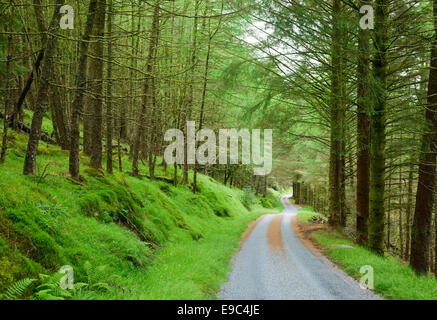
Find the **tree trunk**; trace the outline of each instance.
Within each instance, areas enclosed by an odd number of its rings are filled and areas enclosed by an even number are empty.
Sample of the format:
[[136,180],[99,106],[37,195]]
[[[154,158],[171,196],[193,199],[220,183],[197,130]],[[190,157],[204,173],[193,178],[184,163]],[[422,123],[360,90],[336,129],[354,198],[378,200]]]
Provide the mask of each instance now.
[[427,105],[425,117],[428,128],[426,133],[422,136],[422,152],[419,167],[419,178],[416,196],[416,206],[412,229],[411,257],[410,261],[411,265],[416,272],[420,274],[427,274],[429,263],[428,259],[432,214],[434,202],[435,183],[437,130],[437,0],[433,0],[433,6],[434,28],[434,35],[431,52],[431,56],[429,80],[427,99]]
[[375,38],[374,45],[376,50],[373,62],[373,82],[375,86],[374,91],[375,99],[371,119],[371,147],[370,170],[371,174],[370,185],[370,203],[369,226],[369,246],[371,250],[380,255],[384,254],[384,218],[385,210],[384,206],[385,186],[385,156],[386,134],[386,115],[387,93],[387,30],[389,10],[388,0],[375,0]]
[[331,128],[330,147],[329,180],[329,224],[332,226],[339,226],[342,222],[341,211],[342,213],[342,156],[342,148],[343,124],[342,95],[341,80],[342,72],[341,67],[341,35],[340,24],[341,4],[341,0],[333,0],[333,10],[332,19],[333,29],[331,49],[332,51],[331,63],[332,67],[331,78],[331,91],[332,99],[330,119]]
[[[386,192],[387,200],[387,211],[386,209],[387,216],[387,220],[386,222],[387,226],[386,231],[387,235],[387,239],[386,246],[387,250],[390,250],[391,246],[391,201],[392,193],[391,195],[392,181],[392,174],[390,174],[388,178],[388,192]],[[391,168],[393,163],[392,158],[390,161],[389,167]]]
[[434,212],[434,273],[437,277],[437,212]]
[[[113,125],[112,102],[112,40],[109,40],[107,50],[107,57],[108,61],[107,66],[106,108],[106,148],[107,160],[106,169],[108,173],[113,174],[113,152],[112,148],[113,132]],[[112,0],[109,0],[108,7],[109,11],[108,14],[107,33],[108,37],[112,38],[112,27],[113,13]],[[120,148],[120,146],[117,147]]]
[[92,133],[91,140],[91,148],[90,163],[91,167],[98,169],[102,168],[102,131],[103,109],[103,46],[105,26],[106,0],[98,0],[96,11],[95,30],[93,48],[94,46],[93,57],[90,70],[91,90],[92,97],[91,101],[92,105],[91,132]]
[[153,75],[154,68],[153,64],[154,60],[153,56],[156,49],[158,45],[159,29],[160,0],[154,0],[154,8],[151,29],[150,31],[151,35],[151,39],[149,44],[147,60],[146,67],[147,73],[147,77],[144,82],[143,91],[143,98],[141,111],[140,118],[140,122],[137,127],[133,149],[132,162],[132,172],[134,176],[139,176],[138,162],[139,164],[139,155],[141,140],[142,133],[144,132],[144,126],[147,119],[147,107],[149,103],[148,97],[150,94],[150,80]]
[[[406,225],[405,230],[406,228],[405,245],[405,252],[404,259],[405,261],[409,261],[410,257],[411,231],[411,214],[412,210],[413,194],[413,169],[414,167],[412,163],[410,165],[409,171],[408,186],[407,206],[406,209]],[[413,158],[411,161],[412,162]]]
[[187,185],[189,184],[188,171],[189,167],[188,162],[188,141],[187,137],[188,129],[186,122],[191,120],[192,111],[193,107],[194,91],[194,82],[195,68],[197,56],[197,44],[198,18],[199,0],[195,0],[194,7],[194,16],[192,36],[191,66],[191,70],[189,84],[189,88],[186,114],[185,115],[184,127],[185,129],[185,140],[184,155],[183,178],[183,183]]
[[[61,98],[61,93],[58,86],[55,84],[53,85],[49,83],[49,102],[52,116],[51,118],[57,143],[60,145],[63,150],[68,150],[69,146],[68,135],[69,137],[68,129],[65,121]],[[46,31],[47,30],[43,20],[43,13],[40,0],[34,0],[34,6],[33,6],[37,20],[38,28],[41,35],[41,40],[42,48],[39,53],[35,65],[35,70],[38,71],[40,61],[44,56],[44,49],[46,45],[47,37]],[[20,96],[15,112],[18,114],[22,111],[22,104],[33,80],[33,71],[29,78],[25,88]],[[56,82],[59,78],[57,75],[61,74],[60,69],[54,67],[52,79]]]
[[[211,42],[214,35],[209,33],[208,38],[207,52],[206,56],[204,72],[203,77],[203,85],[201,101],[199,121],[199,131],[203,129],[204,113],[206,98],[206,96],[208,81],[209,65],[211,49]],[[197,191],[197,170],[198,172],[197,160],[194,166],[193,185],[193,192],[196,193]],[[207,2],[204,16],[208,15],[208,2]],[[208,26],[210,29],[210,20]]]
[[80,47],[80,58],[77,72],[75,97],[73,103],[73,111],[71,129],[71,140],[69,160],[69,172],[73,178],[79,178],[80,170],[80,118],[83,111],[83,98],[86,82],[87,59],[90,35],[93,29],[97,4],[97,0],[91,0],[89,6],[87,20],[84,33],[82,37],[82,41]]
[[36,159],[41,132],[41,128],[44,114],[48,108],[48,96],[49,82],[53,77],[53,60],[55,52],[56,52],[57,40],[56,34],[59,28],[59,22],[60,16],[59,9],[64,4],[64,0],[58,0],[55,7],[49,29],[49,34],[46,43],[45,57],[44,58],[41,75],[39,80],[37,100],[36,102],[35,109],[32,119],[31,131],[29,137],[23,171],[23,175],[34,175],[36,170]]
[[[6,63],[6,84],[5,105],[4,122],[3,131],[2,146],[0,158],[0,162],[3,163],[5,160],[8,144],[7,138],[8,136],[8,129],[10,121],[11,112],[12,106],[12,96],[13,74],[13,66],[14,64],[12,60],[13,50],[13,39],[12,34],[9,34],[7,38],[8,39]],[[12,31],[12,12],[11,14],[11,21],[9,26],[8,31]]]
[[[357,79],[358,81],[357,104],[357,190],[356,188],[357,196],[356,206],[357,214],[357,243],[363,245],[367,245],[368,239],[369,196],[370,176],[370,120],[369,116],[370,112],[370,99],[368,87],[369,85],[369,64],[370,60],[369,55],[369,31],[359,28],[358,47],[359,51]],[[361,7],[369,2],[361,0],[359,6]]]
[[26,81],[26,83],[19,97],[15,110],[16,110],[13,116],[14,118],[19,116],[23,109],[24,102],[28,93],[30,90],[36,74],[39,68],[44,56],[44,49],[41,49],[38,54],[37,58],[31,71]]
[[57,128],[58,135],[56,138],[56,140],[63,150],[69,150],[69,140],[68,142],[69,133],[66,125],[61,99],[60,101],[61,94],[59,88],[54,85],[50,85],[49,91],[51,96],[49,98],[52,111],[52,120],[53,126]]
[[402,173],[402,166],[400,167],[399,178],[399,231],[400,251],[400,257],[402,258],[404,255],[404,242],[403,238],[404,234],[403,227],[403,214],[402,210],[403,198],[403,191],[402,184],[403,186]]

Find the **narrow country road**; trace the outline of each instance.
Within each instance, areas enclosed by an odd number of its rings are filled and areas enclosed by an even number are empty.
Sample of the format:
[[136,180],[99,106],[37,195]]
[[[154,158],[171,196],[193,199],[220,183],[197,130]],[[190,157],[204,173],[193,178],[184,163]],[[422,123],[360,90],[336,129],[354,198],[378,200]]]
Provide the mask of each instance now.
[[291,205],[284,204],[285,209],[281,214],[273,215],[266,215],[260,219],[248,236],[239,252],[234,258],[229,281],[222,286],[222,290],[218,295],[218,299],[233,300],[348,300],[379,299],[371,292],[360,288],[358,283],[333,265],[329,266],[307,248],[296,235],[292,226],[292,217],[297,214],[297,209]]

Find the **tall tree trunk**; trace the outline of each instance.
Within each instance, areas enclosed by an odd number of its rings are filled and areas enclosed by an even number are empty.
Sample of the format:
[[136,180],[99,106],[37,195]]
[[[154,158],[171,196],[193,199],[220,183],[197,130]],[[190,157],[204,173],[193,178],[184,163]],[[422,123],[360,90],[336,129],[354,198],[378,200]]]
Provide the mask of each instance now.
[[422,137],[422,152],[419,167],[419,178],[416,196],[416,206],[412,229],[411,252],[411,257],[410,261],[411,265],[416,272],[420,274],[426,274],[428,271],[429,263],[428,258],[432,215],[432,211],[434,203],[435,179],[437,143],[437,0],[433,1],[434,34],[431,52],[430,72],[427,99],[427,107],[425,116],[428,130]]
[[113,174],[113,152],[112,148],[113,132],[113,123],[112,100],[112,29],[113,11],[112,0],[109,0],[108,7],[109,11],[108,13],[107,34],[110,39],[108,43],[107,52],[107,57],[108,61],[107,68],[106,106],[106,148],[107,160],[106,169],[108,173]]
[[302,183],[298,182],[296,184],[296,204],[300,204],[302,203],[301,194],[301,184]]
[[[387,212],[386,223],[387,227],[386,229],[387,237],[386,246],[387,250],[390,250],[391,246],[391,206],[392,194],[391,190],[392,186],[392,174],[389,174],[388,181],[388,191],[386,192],[387,202],[387,207],[386,214]],[[391,168],[393,164],[393,160],[391,158],[389,166]]]
[[[403,190],[402,185],[403,187],[402,172],[402,166],[400,167],[399,178],[399,231],[400,251],[400,257],[402,258],[404,255],[404,241],[403,236],[404,238],[403,223],[403,207],[402,209],[403,203]],[[401,134],[401,138],[402,140],[402,136]]]
[[60,8],[64,3],[64,0],[57,0],[56,6],[54,6],[54,10],[51,22],[50,24],[48,37],[46,43],[46,48],[41,75],[39,80],[37,100],[36,102],[35,109],[32,119],[31,131],[29,137],[24,164],[23,173],[25,175],[35,175],[36,165],[36,159],[41,132],[41,128],[44,114],[48,108],[48,97],[49,81],[51,81],[53,77],[53,62],[55,51],[56,53],[57,39],[56,34],[59,28]]
[[331,49],[332,51],[331,65],[332,69],[331,74],[331,92],[332,98],[330,121],[331,126],[329,176],[329,224],[333,226],[338,226],[342,224],[342,197],[341,193],[342,189],[342,150],[343,122],[342,97],[341,78],[342,74],[341,57],[341,33],[340,24],[341,4],[341,0],[333,0],[333,8],[332,19],[333,29]]
[[[53,85],[49,83],[49,102],[52,115],[52,121],[56,140],[63,150],[67,150],[69,147],[68,134],[68,128],[65,122],[64,114],[62,104],[62,100],[59,98],[62,96],[58,86],[55,84]],[[40,63],[39,59],[44,58],[44,49],[46,45],[47,37],[46,33],[47,29],[43,20],[43,12],[40,0],[34,0],[34,6],[33,6],[37,20],[38,27],[41,37],[42,48],[39,53],[35,64],[35,68],[37,71]],[[16,109],[17,115],[22,109],[22,104],[27,93],[26,90],[29,90],[33,79],[33,73],[31,73],[28,82],[29,88],[23,90],[18,102]],[[59,74],[62,74],[59,67],[54,68],[52,78],[55,82],[59,80]]]
[[193,112],[194,88],[194,84],[195,68],[197,56],[197,44],[198,22],[198,18],[199,0],[195,0],[194,6],[194,16],[192,36],[191,66],[190,78],[189,83],[189,89],[188,96],[187,107],[184,124],[186,140],[185,138],[184,156],[183,177],[183,183],[187,185],[189,184],[188,171],[189,167],[188,162],[188,128],[186,122],[191,120],[192,110]]
[[148,157],[149,175],[151,179],[155,179],[155,164],[156,158],[154,154],[157,150],[156,142],[158,133],[157,134],[159,124],[157,122],[159,121],[156,117],[157,112],[156,107],[156,81],[154,75],[156,71],[156,49],[155,51],[153,61],[152,75],[150,79],[150,103],[151,109],[149,121],[149,144]]
[[[357,190],[357,199],[356,203],[357,217],[357,242],[362,245],[367,245],[368,239],[369,196],[370,178],[370,120],[369,116],[370,112],[370,97],[368,88],[369,84],[369,62],[370,64],[369,51],[370,47],[369,42],[369,32],[360,28],[358,39],[358,74],[357,78],[358,82],[357,103]],[[358,7],[361,7],[369,2],[361,0]]]
[[23,107],[26,97],[30,90],[35,77],[39,69],[42,59],[43,61],[44,53],[44,49],[41,49],[39,52],[32,69],[27,79],[23,89],[20,95],[15,109],[14,118],[19,116],[19,115],[23,109]]
[[[12,100],[13,71],[13,63],[12,59],[13,51],[13,38],[11,33],[9,33],[7,39],[8,39],[7,44],[6,70],[6,82],[5,105],[4,122],[3,131],[2,146],[0,158],[0,162],[4,163],[5,159],[8,145],[7,136],[8,138],[8,129],[10,121],[11,114],[11,110],[13,105]],[[12,11],[10,14],[11,19],[7,31],[11,32],[13,17]]]
[[[340,180],[341,186],[340,193],[341,205],[340,222],[340,226],[344,228],[345,226],[346,228],[348,209],[346,201],[346,158],[345,154],[346,152],[346,145],[344,137],[346,137],[344,129],[343,131],[343,140],[341,144],[341,163]],[[345,128],[345,125],[343,125],[343,129]],[[344,117],[344,113],[343,111],[343,115]]]
[[92,97],[91,101],[92,105],[91,132],[91,148],[90,163],[91,167],[98,169],[102,168],[102,131],[103,109],[103,46],[105,26],[106,0],[98,0],[96,11],[94,41],[93,45],[94,49],[92,53],[94,57],[93,57],[90,70],[91,90]]
[[437,212],[434,212],[434,273],[437,277]]
[[88,53],[90,36],[93,29],[95,18],[95,13],[97,5],[97,0],[91,0],[89,5],[87,21],[80,46],[80,58],[77,72],[75,97],[73,103],[73,111],[71,129],[71,140],[69,160],[69,172],[73,178],[79,178],[80,170],[80,118],[83,111],[83,99],[86,83],[87,74],[86,73],[88,61],[87,57]]
[[[93,113],[92,108],[92,99],[89,93],[84,96],[83,110],[82,117],[83,128],[82,132],[83,140],[82,145],[83,143],[83,153],[88,156],[90,156],[92,151],[92,117]],[[91,79],[91,67],[92,69],[91,63],[88,63],[87,70],[87,74],[90,81]],[[87,81],[85,91],[88,92],[93,88],[89,88],[91,84]],[[91,41],[90,46],[90,53],[94,52],[93,51],[93,44]]]
[[145,130],[144,129],[145,123],[147,120],[147,109],[149,102],[148,96],[150,95],[150,80],[153,75],[154,67],[153,68],[154,58],[153,60],[154,53],[158,45],[159,31],[160,0],[154,0],[154,6],[152,22],[150,33],[151,35],[151,39],[149,44],[147,60],[146,65],[147,76],[144,82],[143,89],[143,98],[140,117],[140,122],[137,126],[137,129],[135,135],[132,158],[132,172],[134,176],[139,176],[139,170],[138,166],[139,162],[139,154],[142,134]]
[[[203,129],[204,113],[206,98],[207,87],[208,83],[209,65],[211,50],[211,45],[212,39],[215,35],[210,33],[210,19],[208,22],[208,28],[209,32],[208,37],[207,51],[204,70],[203,79],[203,84],[201,100],[199,120],[199,131]],[[193,183],[193,192],[196,193],[197,191],[197,170],[198,172],[197,160],[194,166]],[[204,16],[208,15],[208,2],[207,0],[205,12]]]
[[371,147],[370,170],[371,174],[370,185],[370,203],[369,226],[369,248],[381,256],[384,252],[384,218],[385,210],[384,206],[385,186],[385,156],[386,134],[386,116],[387,94],[387,70],[388,66],[387,61],[387,30],[389,10],[389,0],[375,0],[375,38],[374,42],[375,50],[375,56],[373,60],[373,82],[375,85],[374,91],[375,99],[371,119]]
[[69,133],[68,128],[65,121],[64,113],[61,98],[61,93],[59,89],[56,85],[50,85],[49,91],[51,96],[49,98],[52,111],[52,121],[53,125],[57,130],[57,135],[56,139],[58,143],[64,151],[69,149],[69,140],[68,142]]
[[411,159],[411,163],[409,168],[408,187],[407,203],[406,212],[406,225],[405,230],[406,228],[405,243],[405,252],[404,259],[405,261],[409,261],[410,257],[410,253],[411,235],[410,231],[411,229],[411,219],[413,196],[413,171],[414,167],[412,163],[413,159]]

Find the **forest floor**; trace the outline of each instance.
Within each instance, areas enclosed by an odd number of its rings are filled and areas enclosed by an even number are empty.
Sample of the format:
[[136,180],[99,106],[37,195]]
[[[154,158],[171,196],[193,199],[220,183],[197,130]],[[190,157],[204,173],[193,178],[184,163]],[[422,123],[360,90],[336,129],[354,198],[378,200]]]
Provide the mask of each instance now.
[[435,277],[417,276],[411,268],[406,263],[387,253],[382,257],[375,254],[366,248],[358,245],[352,240],[324,224],[313,224],[313,217],[320,215],[308,207],[301,210],[297,216],[296,228],[301,239],[314,253],[320,257],[327,257],[337,266],[349,275],[359,281],[366,273],[360,268],[368,266],[372,267],[374,278],[373,291],[380,296],[386,299],[403,300],[437,300],[437,280]]
[[[82,154],[81,165],[82,182],[70,179],[68,173],[68,151],[40,142],[37,164],[37,174],[33,176],[23,176],[22,171],[28,136],[10,131],[7,161],[0,166],[0,266],[0,295],[13,285],[17,285],[14,298],[56,299],[215,299],[221,283],[228,278],[230,260],[237,249],[242,235],[248,224],[263,214],[278,211],[262,207],[259,199],[249,204],[245,192],[236,188],[229,188],[209,177],[198,175],[198,193],[194,194],[189,187],[182,185],[177,186],[162,180],[153,181],[144,177],[137,178],[130,175],[131,165],[126,154],[123,158],[123,172],[115,171],[113,175],[87,167],[90,159]],[[74,269],[74,283],[81,283],[74,292],[67,293],[59,290],[59,268],[66,264]],[[172,167],[166,171],[158,164],[157,175],[163,177],[173,177]],[[262,203],[272,208],[280,203],[275,197],[272,204],[266,199]],[[50,130],[50,121],[45,118],[43,128]],[[141,166],[142,175],[147,175],[147,166]],[[29,281],[19,282],[26,279],[36,279],[30,286]]]

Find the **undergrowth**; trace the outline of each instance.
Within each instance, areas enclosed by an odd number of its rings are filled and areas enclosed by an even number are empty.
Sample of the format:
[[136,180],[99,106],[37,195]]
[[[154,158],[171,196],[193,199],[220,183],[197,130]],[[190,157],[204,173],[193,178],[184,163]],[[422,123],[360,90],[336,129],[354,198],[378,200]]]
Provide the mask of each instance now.
[[[359,281],[364,275],[359,272],[363,266],[372,266],[374,274],[374,292],[386,299],[405,300],[437,300],[437,278],[430,276],[418,276],[410,266],[386,252],[384,256],[379,256],[363,246],[358,245],[351,239],[341,234],[337,231],[327,230],[320,230],[312,233],[313,236],[320,245],[325,248],[324,253],[330,259],[337,264],[348,274]],[[298,215],[300,223],[312,223],[314,217],[322,216],[311,209],[313,208],[305,208],[300,210]]]
[[[228,188],[206,176],[198,175],[198,193],[194,194],[187,186],[181,185],[176,187],[164,181],[152,181],[145,177],[135,178],[127,173],[106,174],[102,171],[88,168],[89,159],[83,155],[81,161],[81,172],[84,178],[80,182],[70,179],[68,173],[68,152],[41,142],[37,162],[37,173],[35,177],[21,175],[27,140],[27,136],[11,132],[9,139],[10,148],[5,163],[0,166],[0,285],[0,292],[5,292],[12,286],[22,279],[38,279],[40,274],[55,274],[61,266],[71,265],[74,270],[75,281],[92,285],[104,283],[105,290],[83,290],[69,298],[89,299],[112,298],[128,299],[191,298],[213,299],[220,282],[225,280],[229,261],[237,246],[239,238],[249,222],[259,216],[261,212],[251,212],[252,205],[243,205],[244,191]],[[161,167],[157,167],[157,176],[173,177],[172,167],[166,171]],[[123,158],[124,172],[129,172],[131,168],[128,159]],[[37,298],[29,293],[22,298]],[[142,171],[147,175],[147,168],[142,166]]]

